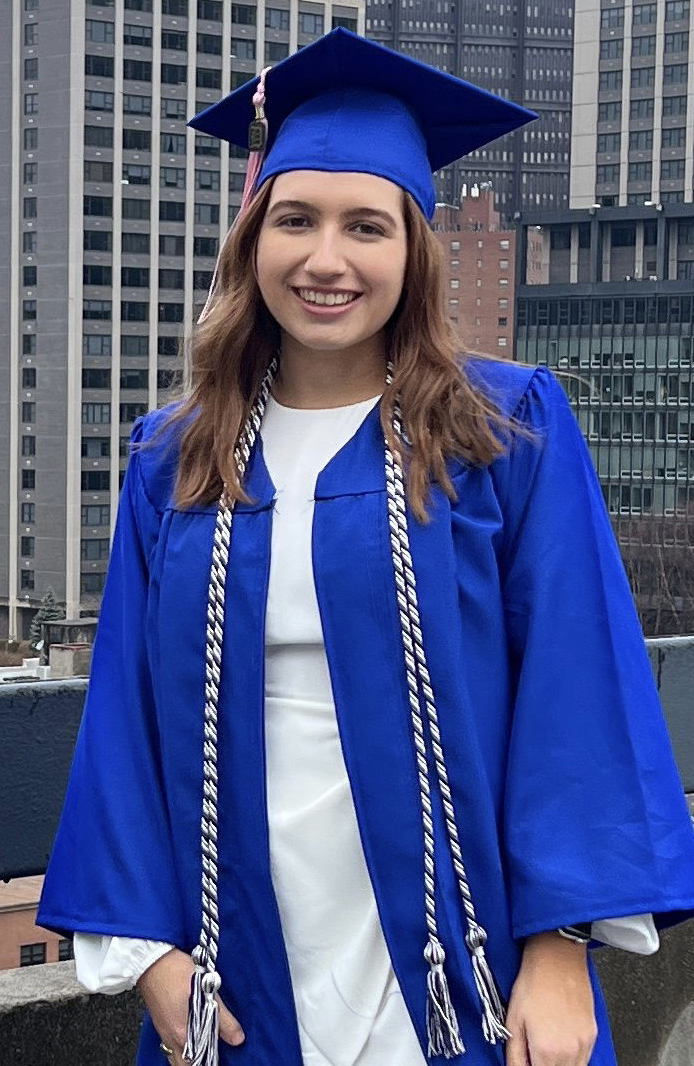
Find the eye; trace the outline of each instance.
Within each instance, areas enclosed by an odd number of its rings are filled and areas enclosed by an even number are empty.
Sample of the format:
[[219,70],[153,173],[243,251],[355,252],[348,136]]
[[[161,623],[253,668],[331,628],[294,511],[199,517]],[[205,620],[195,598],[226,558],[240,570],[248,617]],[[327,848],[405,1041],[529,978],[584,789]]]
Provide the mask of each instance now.
[[277,223],[278,226],[284,228],[304,228],[310,224],[307,217],[298,215],[293,215],[280,218]]
[[384,236],[384,232],[381,228],[374,224],[369,222],[357,222],[351,227],[353,232],[355,232],[360,235],[373,237],[374,236]]

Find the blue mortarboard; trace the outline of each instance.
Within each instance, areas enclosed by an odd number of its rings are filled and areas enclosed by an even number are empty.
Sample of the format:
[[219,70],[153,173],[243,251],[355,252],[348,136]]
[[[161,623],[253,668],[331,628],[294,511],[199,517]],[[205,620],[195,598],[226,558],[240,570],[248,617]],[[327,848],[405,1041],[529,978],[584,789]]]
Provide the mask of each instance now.
[[[411,194],[427,217],[433,216],[435,201],[432,172],[536,118],[533,112],[425,64],[339,28],[276,65],[267,73],[265,111],[268,127],[266,154],[256,187],[274,175],[291,170],[353,171],[370,173],[393,181]],[[189,124],[196,130],[247,148],[248,130],[255,113],[252,99],[259,82],[257,77],[194,117]]]

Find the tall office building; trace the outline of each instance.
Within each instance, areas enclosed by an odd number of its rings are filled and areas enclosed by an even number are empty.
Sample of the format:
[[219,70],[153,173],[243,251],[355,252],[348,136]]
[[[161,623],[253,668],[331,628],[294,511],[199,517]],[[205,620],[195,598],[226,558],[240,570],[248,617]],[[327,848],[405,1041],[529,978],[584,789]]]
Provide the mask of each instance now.
[[694,70],[691,65],[690,34],[692,15],[690,0],[600,0],[576,0],[575,64],[570,207],[634,205],[645,202],[666,204],[692,201],[694,165]]
[[537,0],[533,3],[491,3],[487,0],[367,0],[366,35],[387,45],[522,104],[539,113],[539,120],[441,172],[438,181],[439,198],[446,203],[457,203],[463,187],[492,181],[498,207],[508,221],[515,212],[527,209],[551,210],[568,206],[573,33],[573,3],[556,0]]
[[693,632],[694,620],[694,220],[693,186],[694,80],[690,48],[690,1],[577,0],[570,211],[524,215],[518,241],[517,358],[569,372],[566,386],[591,450],[647,635]]
[[0,636],[26,637],[35,608],[50,585],[70,617],[94,610],[100,599],[132,421],[159,402],[174,378],[179,338],[192,324],[195,305],[204,300],[220,241],[239,203],[245,169],[244,154],[185,128],[187,118],[258,72],[339,24],[364,33],[364,0],[277,0],[242,3],[209,0],[0,0],[0,236],[0,568]]

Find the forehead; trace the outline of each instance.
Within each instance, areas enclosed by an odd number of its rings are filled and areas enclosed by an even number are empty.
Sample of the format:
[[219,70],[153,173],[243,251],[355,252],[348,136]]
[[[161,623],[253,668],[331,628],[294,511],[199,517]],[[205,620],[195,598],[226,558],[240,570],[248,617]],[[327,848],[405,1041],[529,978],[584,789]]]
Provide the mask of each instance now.
[[269,208],[279,201],[286,200],[304,201],[326,209],[345,210],[354,207],[379,209],[388,211],[398,217],[402,217],[403,192],[398,185],[382,177],[360,172],[332,172],[308,170],[281,173],[274,179]]

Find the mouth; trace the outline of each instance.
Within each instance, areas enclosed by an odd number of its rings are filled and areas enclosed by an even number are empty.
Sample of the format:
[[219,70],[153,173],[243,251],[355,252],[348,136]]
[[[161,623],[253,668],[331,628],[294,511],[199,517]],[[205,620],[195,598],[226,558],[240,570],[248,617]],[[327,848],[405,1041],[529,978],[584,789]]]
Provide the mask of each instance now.
[[345,290],[321,290],[312,288],[292,287],[292,291],[307,310],[324,314],[329,313],[333,314],[340,313],[354,304],[360,299],[362,294],[358,292]]

